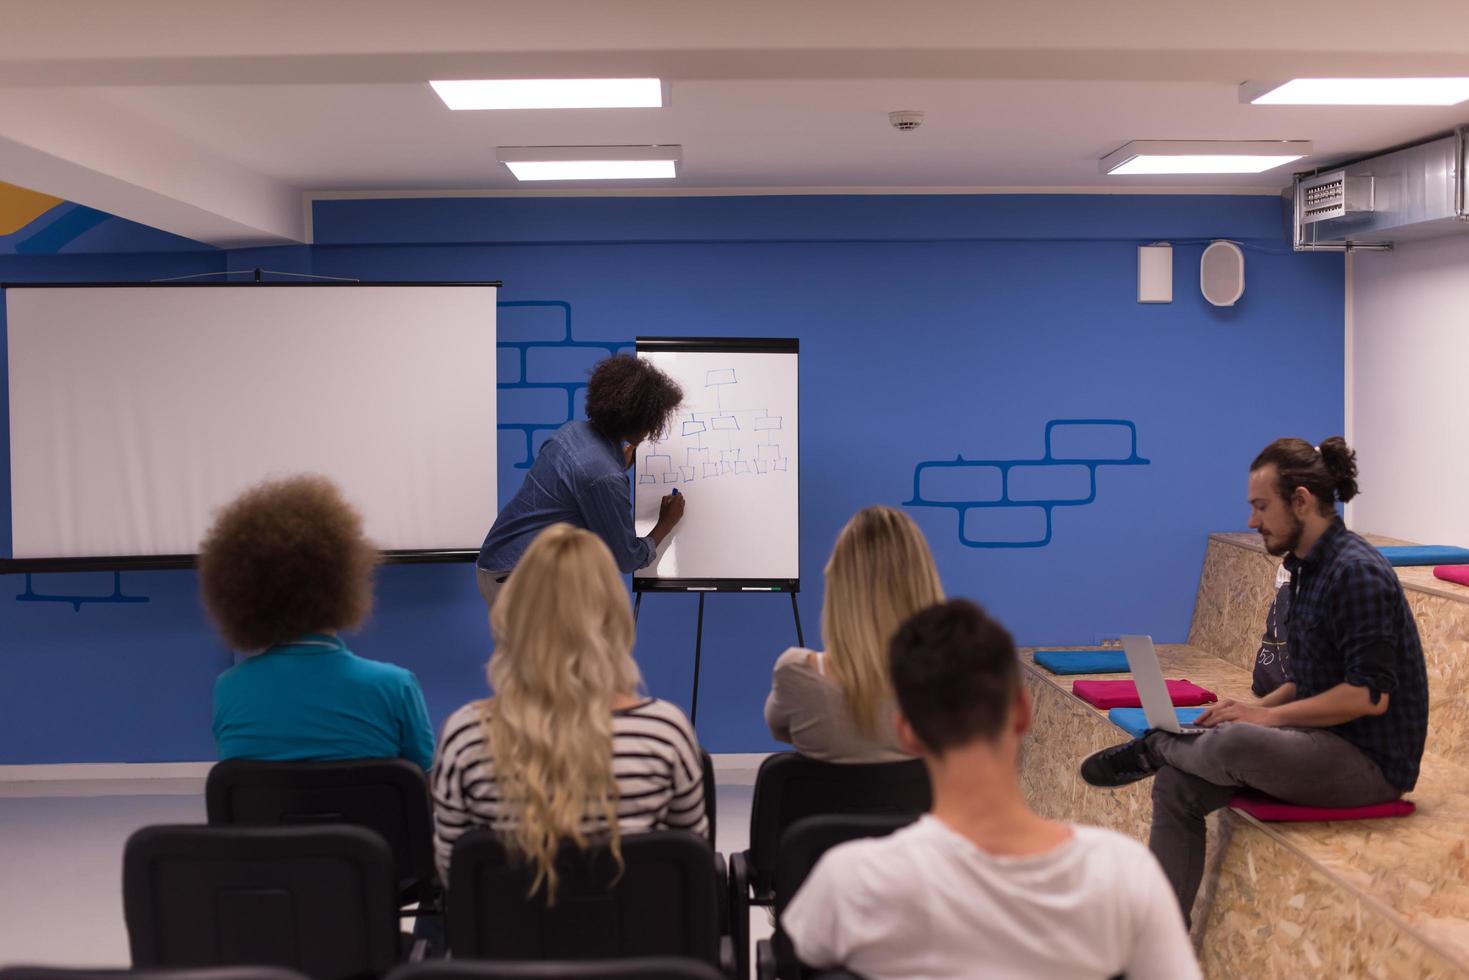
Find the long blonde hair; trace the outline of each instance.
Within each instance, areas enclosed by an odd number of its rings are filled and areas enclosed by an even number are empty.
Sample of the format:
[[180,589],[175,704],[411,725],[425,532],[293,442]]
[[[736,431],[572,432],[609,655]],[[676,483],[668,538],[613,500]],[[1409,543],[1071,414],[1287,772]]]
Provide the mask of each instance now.
[[821,623],[830,672],[843,691],[858,730],[869,737],[878,735],[882,708],[894,697],[887,667],[888,646],[898,627],[914,613],[944,600],[944,591],[923,533],[907,515],[886,506],[872,506],[859,511],[841,531],[825,569],[825,591]]
[[529,859],[536,868],[531,894],[545,882],[547,902],[554,902],[556,883],[554,860],[560,841],[568,838],[583,849],[590,843],[582,825],[605,823],[614,859],[621,868],[616,783],[613,771],[612,701],[616,695],[633,695],[642,681],[631,655],[635,630],[627,593],[607,546],[593,534],[566,524],[553,524],[538,535],[517,564],[489,616],[496,647],[486,669],[495,695],[483,704],[482,721],[493,763],[501,809],[495,827],[511,850]]

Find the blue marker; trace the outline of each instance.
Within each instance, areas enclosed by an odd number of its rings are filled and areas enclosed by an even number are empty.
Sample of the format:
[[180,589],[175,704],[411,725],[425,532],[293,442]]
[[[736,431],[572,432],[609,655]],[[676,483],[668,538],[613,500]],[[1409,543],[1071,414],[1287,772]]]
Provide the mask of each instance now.
[[672,492],[672,496],[676,496],[680,495],[678,489],[673,487]]

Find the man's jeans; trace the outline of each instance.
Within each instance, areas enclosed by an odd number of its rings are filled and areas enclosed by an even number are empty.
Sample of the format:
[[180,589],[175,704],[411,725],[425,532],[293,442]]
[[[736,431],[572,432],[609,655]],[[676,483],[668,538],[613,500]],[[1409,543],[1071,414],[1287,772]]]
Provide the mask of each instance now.
[[1147,736],[1147,750],[1161,766],[1154,778],[1152,824],[1149,844],[1176,893],[1186,918],[1190,915],[1203,872],[1205,855],[1205,815],[1226,805],[1240,788],[1246,787],[1297,805],[1332,807],[1364,806],[1397,799],[1402,792],[1386,780],[1376,763],[1343,738],[1325,729],[1275,728],[1234,721],[1202,734],[1187,736],[1155,731]]

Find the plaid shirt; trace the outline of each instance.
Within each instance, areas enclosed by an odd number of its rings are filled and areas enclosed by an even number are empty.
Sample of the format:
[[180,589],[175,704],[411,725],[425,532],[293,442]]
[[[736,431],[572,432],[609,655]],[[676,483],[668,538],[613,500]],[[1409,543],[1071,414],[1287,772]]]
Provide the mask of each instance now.
[[1284,561],[1292,574],[1292,596],[1288,616],[1289,676],[1297,685],[1296,699],[1310,698],[1342,683],[1368,688],[1375,702],[1380,692],[1391,696],[1384,714],[1364,717],[1330,728],[1375,761],[1388,781],[1406,792],[1415,786],[1426,737],[1428,707],[1426,669],[1418,630],[1395,570],[1376,548],[1335,520],[1303,560],[1289,554]]

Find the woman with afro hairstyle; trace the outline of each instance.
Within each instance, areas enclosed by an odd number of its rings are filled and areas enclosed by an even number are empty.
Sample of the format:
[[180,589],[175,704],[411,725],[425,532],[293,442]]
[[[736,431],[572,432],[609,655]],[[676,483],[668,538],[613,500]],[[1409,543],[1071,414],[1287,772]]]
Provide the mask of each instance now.
[[516,564],[537,535],[552,524],[565,523],[594,532],[608,547],[620,572],[628,573],[652,563],[659,546],[683,515],[684,497],[672,493],[662,499],[658,520],[647,536],[639,538],[634,531],[628,470],[640,441],[661,434],[683,398],[679,385],[644,359],[618,354],[594,365],[587,387],[586,421],[574,420],[563,425],[541,447],[519,491],[500,512],[484,542],[476,564],[477,582],[487,604],[491,607]]
[[355,656],[337,633],[358,626],[371,611],[378,548],[364,536],[361,516],[325,476],[304,475],[258,484],[221,509],[200,547],[199,570],[203,602],[226,644],[247,656],[217,679],[214,690],[213,727],[220,759],[244,758],[271,761],[405,758],[427,770],[432,763],[433,733],[419,684],[410,670]]

